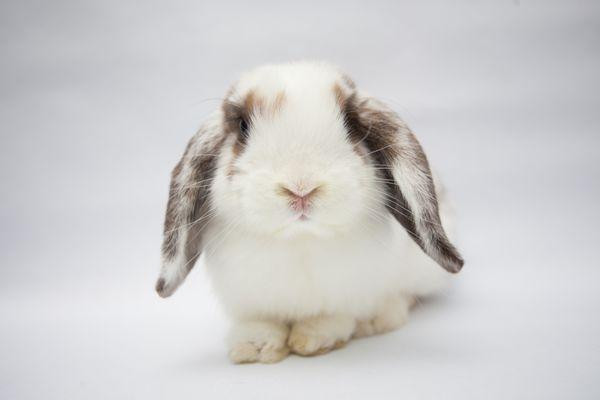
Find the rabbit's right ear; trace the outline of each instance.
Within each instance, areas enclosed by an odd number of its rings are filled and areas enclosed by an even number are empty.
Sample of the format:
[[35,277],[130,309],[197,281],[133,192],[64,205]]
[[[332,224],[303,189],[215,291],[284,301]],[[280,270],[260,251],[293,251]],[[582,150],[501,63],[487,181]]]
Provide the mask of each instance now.
[[222,125],[222,118],[215,116],[201,127],[197,134],[190,140],[182,157],[172,172],[169,195],[164,226],[164,235],[162,247],[162,267],[155,287],[158,294],[162,297],[169,297],[184,280],[202,252],[202,233],[210,217],[211,207],[210,191],[219,153],[225,138]]

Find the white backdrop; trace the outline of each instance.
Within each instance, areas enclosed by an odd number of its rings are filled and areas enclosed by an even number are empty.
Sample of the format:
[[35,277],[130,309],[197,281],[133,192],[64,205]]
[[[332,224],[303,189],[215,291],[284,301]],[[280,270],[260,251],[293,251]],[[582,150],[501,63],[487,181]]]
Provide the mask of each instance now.
[[[12,1],[0,3],[0,174],[3,189],[0,204],[0,399],[258,398],[455,398],[459,399],[600,398],[600,269],[598,263],[600,104],[600,2],[507,0],[503,1],[409,2],[385,1],[304,2],[100,1]],[[242,70],[264,63],[299,59],[325,59],[343,66],[362,88],[392,104],[411,125],[445,180],[460,216],[461,248],[467,264],[450,291],[417,307],[407,327],[391,334],[352,342],[344,349],[318,358],[291,357],[277,365],[233,366],[227,360],[223,339],[227,323],[212,294],[200,264],[173,299],[161,300],[153,293],[169,173],[188,139]]]

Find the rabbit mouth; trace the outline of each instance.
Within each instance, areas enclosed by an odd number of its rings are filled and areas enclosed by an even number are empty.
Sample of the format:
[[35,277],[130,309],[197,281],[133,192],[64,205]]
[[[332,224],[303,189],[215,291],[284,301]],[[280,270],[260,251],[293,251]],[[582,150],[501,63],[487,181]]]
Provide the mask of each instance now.
[[288,218],[275,232],[275,234],[281,237],[290,239],[300,237],[310,238],[311,237],[317,239],[330,238],[344,230],[341,226],[336,226],[318,218],[310,213],[300,212]]
[[309,220],[309,216],[307,214],[303,213],[301,213],[297,218],[297,220],[302,221],[307,221]]

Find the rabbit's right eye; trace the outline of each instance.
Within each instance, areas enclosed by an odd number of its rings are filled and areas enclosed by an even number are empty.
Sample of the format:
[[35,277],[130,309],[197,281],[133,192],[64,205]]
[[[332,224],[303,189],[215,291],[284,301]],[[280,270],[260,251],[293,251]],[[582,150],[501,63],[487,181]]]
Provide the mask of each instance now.
[[245,119],[241,119],[239,123],[239,129],[241,134],[245,137],[247,136],[248,132],[248,124]]

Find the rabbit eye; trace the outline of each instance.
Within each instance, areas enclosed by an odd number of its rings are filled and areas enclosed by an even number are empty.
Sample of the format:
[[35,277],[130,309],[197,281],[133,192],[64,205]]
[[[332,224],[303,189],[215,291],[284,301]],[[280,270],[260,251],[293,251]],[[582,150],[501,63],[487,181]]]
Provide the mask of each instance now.
[[248,133],[248,124],[245,119],[241,119],[239,123],[239,129],[243,137],[247,137]]

